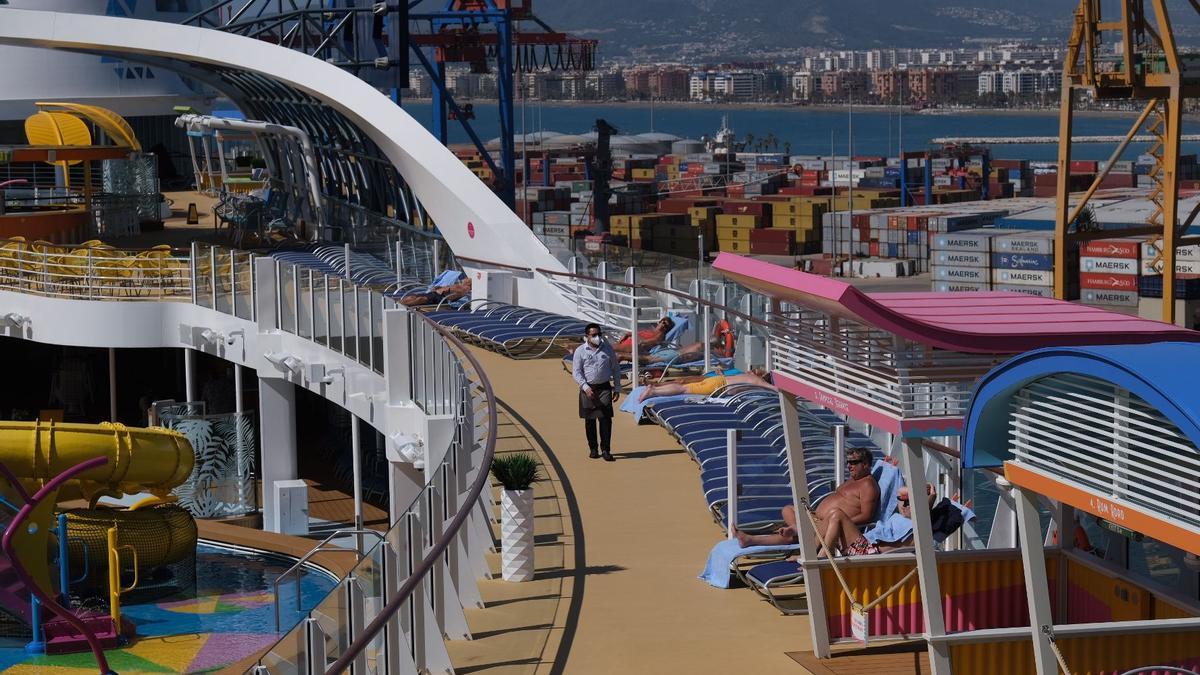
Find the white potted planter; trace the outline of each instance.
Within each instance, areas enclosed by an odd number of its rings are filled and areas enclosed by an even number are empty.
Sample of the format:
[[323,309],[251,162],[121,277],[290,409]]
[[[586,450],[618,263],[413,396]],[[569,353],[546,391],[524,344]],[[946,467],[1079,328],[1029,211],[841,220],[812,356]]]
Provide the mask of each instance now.
[[533,455],[526,453],[516,453],[493,459],[491,473],[503,486],[501,497],[501,564],[502,578],[506,581],[527,581],[533,579],[535,570],[534,549],[534,506],[533,483],[540,479],[538,462]]

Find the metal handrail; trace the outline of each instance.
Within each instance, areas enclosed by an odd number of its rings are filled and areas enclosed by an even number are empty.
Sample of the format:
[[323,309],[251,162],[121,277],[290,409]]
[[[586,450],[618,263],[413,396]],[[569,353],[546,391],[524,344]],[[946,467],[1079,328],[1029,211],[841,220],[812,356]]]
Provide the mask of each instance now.
[[412,314],[427,322],[464,357],[469,361],[478,379],[487,404],[487,434],[479,471],[466,498],[461,503],[465,506],[458,511],[429,551],[400,587],[395,595],[381,610],[326,671],[334,674],[346,671],[358,657],[376,638],[391,619],[400,609],[453,542],[489,483],[489,469],[495,453],[497,430],[497,404],[491,384],[480,363],[461,341],[449,331],[420,313]]
[[[362,529],[339,529],[329,535],[314,547],[287,570],[282,573],[272,582],[275,626],[275,630],[278,634],[280,628],[281,618],[279,592],[279,585],[283,580],[294,572],[299,571],[297,578],[296,610],[301,612],[300,583],[303,567],[316,553],[324,551],[347,552],[349,550],[339,546],[331,547],[327,546],[331,540],[338,537],[351,535],[360,536],[369,534],[375,536],[382,541],[385,536],[376,530]],[[364,558],[364,554],[360,547],[356,552],[359,563]]]

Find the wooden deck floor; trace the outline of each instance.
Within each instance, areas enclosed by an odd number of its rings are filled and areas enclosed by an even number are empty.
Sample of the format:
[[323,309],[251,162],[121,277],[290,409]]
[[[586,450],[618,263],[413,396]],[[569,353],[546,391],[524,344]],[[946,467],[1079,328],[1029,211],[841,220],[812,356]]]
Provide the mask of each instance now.
[[[636,426],[629,415],[619,414],[614,425],[614,454],[619,461],[611,463],[588,459],[574,386],[557,360],[514,361],[479,350],[481,361],[511,419],[532,433],[530,440],[558,472],[565,517],[563,564],[554,576],[573,582],[563,589],[551,639],[537,671],[588,675],[592,673],[803,673],[807,671],[786,652],[811,649],[807,616],[785,617],[747,590],[717,590],[696,579],[710,549],[723,535],[708,516],[699,486],[697,467],[672,437],[656,426]],[[534,611],[524,625],[538,625],[540,614]],[[490,668],[473,669],[469,672],[493,672]]]

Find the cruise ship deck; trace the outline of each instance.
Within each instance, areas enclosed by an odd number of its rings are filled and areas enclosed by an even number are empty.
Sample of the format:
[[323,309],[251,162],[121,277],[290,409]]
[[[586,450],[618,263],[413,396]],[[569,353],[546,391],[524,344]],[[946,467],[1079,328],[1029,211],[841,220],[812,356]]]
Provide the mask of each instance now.
[[[238,33],[238,16],[184,24],[0,8],[0,45],[74,51],[155,64],[229,96],[241,119],[180,110],[171,130],[186,139],[198,193],[178,192],[164,231],[137,234],[146,198],[96,191],[96,175],[138,183],[153,165],[127,123],[107,109],[65,102],[37,102],[36,124],[92,142],[27,149],[34,181],[43,162],[61,162],[49,198],[30,188],[33,206],[2,224],[42,229],[0,237],[0,340],[17,385],[0,394],[14,419],[0,424],[0,668],[13,673],[239,672],[260,675],[519,673],[1073,673],[1179,672],[1200,667],[1200,396],[1200,331],[1062,300],[1005,292],[920,292],[878,280],[857,284],[723,251],[712,264],[596,245],[575,247],[538,237],[466,166],[374,86],[338,66]],[[613,421],[612,458],[589,458],[571,355],[596,324],[615,348],[602,379],[624,390]],[[226,143],[250,147],[265,167],[231,177]],[[380,5],[339,10],[368,33]]]

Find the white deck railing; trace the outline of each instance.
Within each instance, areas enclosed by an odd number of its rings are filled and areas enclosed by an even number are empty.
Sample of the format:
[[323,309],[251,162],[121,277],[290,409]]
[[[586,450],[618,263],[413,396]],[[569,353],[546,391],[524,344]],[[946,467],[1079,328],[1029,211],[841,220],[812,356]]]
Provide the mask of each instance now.
[[92,300],[188,300],[192,294],[192,271],[188,257],[165,246],[147,250],[117,249],[94,242],[77,245],[58,245],[45,242],[29,242],[19,239],[0,240],[0,288],[47,297]]

